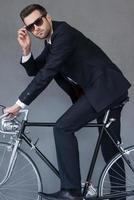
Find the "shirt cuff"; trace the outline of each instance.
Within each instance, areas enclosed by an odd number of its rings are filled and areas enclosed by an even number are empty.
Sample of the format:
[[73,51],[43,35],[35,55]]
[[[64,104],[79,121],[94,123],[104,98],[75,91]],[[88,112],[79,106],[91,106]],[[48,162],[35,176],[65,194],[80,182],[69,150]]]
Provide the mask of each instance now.
[[20,106],[23,110],[25,108],[26,104],[25,104],[18,99],[16,102],[17,105]]
[[31,52],[26,56],[22,56],[22,63],[23,63],[27,62],[30,58],[31,56]]

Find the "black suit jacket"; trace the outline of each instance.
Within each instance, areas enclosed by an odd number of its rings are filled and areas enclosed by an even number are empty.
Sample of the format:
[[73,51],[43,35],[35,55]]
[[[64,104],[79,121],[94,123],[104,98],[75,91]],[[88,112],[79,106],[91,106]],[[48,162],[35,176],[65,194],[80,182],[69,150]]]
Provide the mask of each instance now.
[[82,88],[90,103],[96,111],[100,111],[118,99],[121,95],[127,91],[130,86],[130,84],[123,75],[121,71],[117,67],[100,48],[89,39],[85,37],[82,33],[69,25],[65,22],[59,22],[53,21],[53,34],[51,40],[52,43],[50,47],[45,41],[45,46],[41,54],[35,60],[32,55],[31,57],[27,62],[22,64],[25,68],[29,76],[35,76],[31,82],[28,86],[22,93],[19,98],[22,102],[28,105],[42,92],[53,79],[55,79],[59,86],[63,88],[67,92],[71,98],[74,103],[77,99],[74,93],[72,86],[69,81],[67,81],[65,77],[69,77],[76,82]]

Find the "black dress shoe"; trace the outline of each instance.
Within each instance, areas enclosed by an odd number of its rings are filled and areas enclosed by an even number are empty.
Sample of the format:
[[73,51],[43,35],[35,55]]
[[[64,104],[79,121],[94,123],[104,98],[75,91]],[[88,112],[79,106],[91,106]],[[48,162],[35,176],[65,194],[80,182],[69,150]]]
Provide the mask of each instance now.
[[43,198],[49,200],[83,200],[83,198],[81,194],[77,192],[75,192],[72,190],[62,190],[55,193],[49,194],[48,194],[40,192],[38,194]]

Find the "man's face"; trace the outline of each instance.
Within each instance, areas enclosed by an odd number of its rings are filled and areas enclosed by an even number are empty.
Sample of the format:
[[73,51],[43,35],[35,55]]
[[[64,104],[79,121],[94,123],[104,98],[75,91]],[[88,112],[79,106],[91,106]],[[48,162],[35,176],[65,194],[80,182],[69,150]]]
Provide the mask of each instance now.
[[36,10],[31,13],[31,14],[24,18],[24,22],[26,26],[27,30],[28,30],[36,37],[42,39],[48,38],[50,36],[52,29],[51,17],[47,15],[46,17],[41,14],[38,10]]

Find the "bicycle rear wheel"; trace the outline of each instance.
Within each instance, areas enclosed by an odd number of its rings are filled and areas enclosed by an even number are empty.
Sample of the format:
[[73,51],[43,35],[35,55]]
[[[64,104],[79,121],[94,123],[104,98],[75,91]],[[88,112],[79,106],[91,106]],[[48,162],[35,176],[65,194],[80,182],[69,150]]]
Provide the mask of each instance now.
[[39,191],[42,191],[42,185],[40,176],[38,171],[37,168],[34,163],[28,155],[20,149],[17,149],[17,157],[12,171],[9,177],[5,183],[1,183],[4,178],[6,174],[8,168],[10,157],[12,152],[12,148],[10,144],[6,143],[0,142],[0,200],[39,200],[41,199],[38,194]]
[[126,163],[120,153],[115,156],[105,168],[102,173],[99,183],[99,192],[98,190],[99,196],[106,196],[110,195],[114,196],[111,198],[107,198],[107,199],[118,200],[133,200],[134,198],[134,146],[132,146],[127,148],[126,147],[124,154],[129,162],[131,166],[131,167]]

